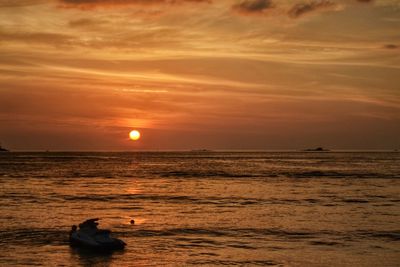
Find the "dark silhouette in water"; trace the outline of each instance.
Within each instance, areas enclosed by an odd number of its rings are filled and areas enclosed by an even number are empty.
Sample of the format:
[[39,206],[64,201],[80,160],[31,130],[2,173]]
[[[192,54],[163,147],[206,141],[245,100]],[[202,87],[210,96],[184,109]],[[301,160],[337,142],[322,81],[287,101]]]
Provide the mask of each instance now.
[[90,228],[98,230],[97,229],[98,223],[96,222],[100,219],[96,218],[93,218],[95,219],[90,219],[83,222],[84,223],[79,224],[79,227],[80,229],[85,228]]
[[327,152],[331,150],[327,149],[326,149],[322,147],[316,147],[318,148],[306,149],[302,151],[309,152]]
[[195,149],[191,150],[191,152],[212,152],[212,150],[204,149]]
[[77,226],[75,225],[74,224],[71,228],[70,232],[69,233],[69,241],[72,242],[72,237],[71,239],[73,232],[74,234],[77,230]]
[[126,243],[119,239],[110,236],[111,232],[110,230],[102,229],[97,229],[98,223],[96,222],[100,219],[94,218],[85,221],[79,225],[79,230],[77,230],[77,226],[73,225],[70,232],[69,238],[71,246],[82,247],[88,248],[97,251],[109,251],[125,249]]
[[70,247],[70,251],[71,259],[80,263],[79,266],[102,266],[106,267],[113,266],[113,260],[116,254],[118,258],[118,256],[124,253],[124,251],[103,251],[100,253],[94,250],[90,249],[80,248],[74,247]]
[[0,146],[0,152],[8,152],[10,151],[6,149],[1,146],[1,143]]

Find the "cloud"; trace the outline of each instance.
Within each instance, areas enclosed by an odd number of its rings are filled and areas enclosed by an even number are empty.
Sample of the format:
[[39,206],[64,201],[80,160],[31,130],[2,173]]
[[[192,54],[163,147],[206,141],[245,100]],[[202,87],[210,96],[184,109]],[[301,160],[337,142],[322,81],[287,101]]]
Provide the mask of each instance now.
[[17,1],[13,0],[1,0],[0,3],[0,8],[7,8],[20,7],[33,5],[37,5],[45,2],[45,0],[21,0]]
[[203,2],[210,3],[212,0],[59,0],[61,7],[71,8],[90,9],[101,7],[113,7],[133,5],[145,5],[166,4],[172,4],[191,3],[189,2],[195,3],[199,3]]
[[98,27],[104,25],[105,25],[110,22],[103,20],[98,20],[100,19],[95,20],[86,18],[81,18],[83,19],[78,19],[69,21],[69,26],[73,28],[85,28]]
[[0,42],[21,42],[41,44],[51,45],[58,46],[65,46],[74,44],[77,40],[72,36],[58,33],[40,32],[9,32],[0,30],[0,35],[1,39]]
[[[297,18],[310,13],[325,11],[330,10],[336,10],[340,7],[346,7],[347,3],[340,1],[335,2],[334,0],[299,0],[293,1],[286,3],[282,1],[273,2],[273,0],[243,0],[240,2],[232,6],[232,9],[238,13],[244,15],[263,15],[267,13],[277,15],[287,15],[292,18]],[[369,2],[373,0],[354,0],[356,1]],[[268,12],[273,10],[275,12]]]
[[316,0],[305,3],[300,3],[296,4],[290,9],[288,13],[290,17],[295,18],[297,18],[309,13],[316,12],[314,11],[330,9],[337,7],[337,4],[328,0],[322,0],[314,1]]
[[274,6],[271,0],[246,0],[232,6],[233,10],[243,14],[261,14],[270,9],[274,8]]
[[85,18],[82,19],[72,20],[69,22],[69,26],[74,27],[79,27],[92,26],[95,22],[93,20]]
[[392,44],[388,44],[384,45],[384,48],[389,49],[397,49],[400,47],[398,45]]

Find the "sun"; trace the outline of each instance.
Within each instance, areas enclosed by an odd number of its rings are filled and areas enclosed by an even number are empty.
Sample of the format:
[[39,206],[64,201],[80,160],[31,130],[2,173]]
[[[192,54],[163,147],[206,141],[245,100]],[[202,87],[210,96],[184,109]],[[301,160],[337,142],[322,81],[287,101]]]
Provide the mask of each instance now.
[[139,131],[135,130],[133,130],[129,133],[129,137],[130,139],[135,141],[139,139],[141,135]]

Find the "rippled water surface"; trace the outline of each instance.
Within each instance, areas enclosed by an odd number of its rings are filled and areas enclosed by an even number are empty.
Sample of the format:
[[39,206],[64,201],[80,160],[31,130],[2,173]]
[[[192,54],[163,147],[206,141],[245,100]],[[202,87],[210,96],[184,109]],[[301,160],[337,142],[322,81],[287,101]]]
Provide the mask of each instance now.
[[[88,266],[190,266],[195,265],[220,266],[400,266],[400,153],[282,153],[260,152],[140,152],[136,153],[0,153],[0,266],[31,265]],[[125,251],[104,255],[70,248],[67,240],[70,226],[92,217],[101,217],[101,227],[113,229],[114,235],[125,241],[128,245]],[[132,218],[136,224],[129,224]]]

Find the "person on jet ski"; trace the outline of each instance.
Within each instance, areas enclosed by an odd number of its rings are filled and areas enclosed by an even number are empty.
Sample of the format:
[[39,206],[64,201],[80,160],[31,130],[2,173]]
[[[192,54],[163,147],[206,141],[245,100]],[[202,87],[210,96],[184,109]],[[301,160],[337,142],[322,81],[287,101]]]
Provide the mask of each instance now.
[[75,225],[74,224],[71,228],[70,232],[69,233],[69,239],[71,242],[72,238],[71,237],[73,236],[71,235],[77,231],[77,226]]
[[98,250],[107,250],[124,249],[126,243],[120,239],[114,238],[110,236],[111,231],[106,229],[97,229],[98,223],[96,222],[100,219],[90,219],[85,221],[79,225],[79,230],[77,230],[77,226],[73,225],[70,232],[70,242],[71,246],[83,247],[81,246],[87,247]]
[[96,222],[100,219],[97,218],[93,218],[95,219],[91,219],[87,220],[80,224],[79,225],[80,228],[88,228],[97,229],[98,223]]
[[80,231],[83,231],[90,235],[94,235],[99,232],[99,229],[97,228],[98,224],[97,221],[100,219],[96,218],[93,218],[95,219],[90,219],[83,222],[84,223],[79,224],[79,227]]

